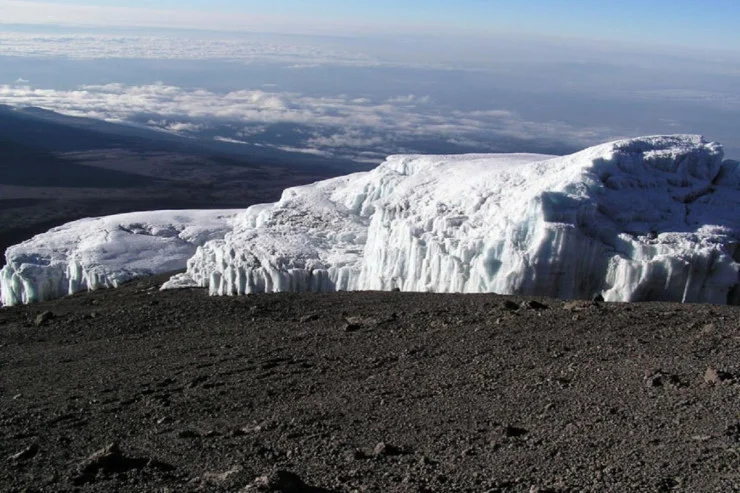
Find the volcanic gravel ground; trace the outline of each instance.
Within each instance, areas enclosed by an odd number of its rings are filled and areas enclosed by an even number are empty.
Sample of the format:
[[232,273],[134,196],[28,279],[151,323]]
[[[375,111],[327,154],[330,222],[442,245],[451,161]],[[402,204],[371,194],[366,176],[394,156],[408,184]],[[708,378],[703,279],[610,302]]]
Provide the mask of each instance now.
[[740,491],[740,310],[736,307],[666,304],[615,304],[479,295],[445,295],[377,292],[260,295],[215,299],[202,290],[158,291],[160,277],[132,282],[119,289],[83,294],[44,304],[0,309],[0,491],[177,492],[181,491],[402,492]]

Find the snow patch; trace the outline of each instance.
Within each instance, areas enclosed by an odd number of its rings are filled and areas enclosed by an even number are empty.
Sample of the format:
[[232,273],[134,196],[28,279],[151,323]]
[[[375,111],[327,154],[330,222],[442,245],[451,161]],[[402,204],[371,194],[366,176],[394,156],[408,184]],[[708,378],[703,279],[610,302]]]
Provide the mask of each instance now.
[[89,218],[67,223],[6,250],[7,263],[0,272],[0,300],[4,306],[36,302],[60,297],[80,291],[116,286],[133,278],[185,268],[187,259],[195,253],[196,247],[225,234],[231,227],[231,222],[238,210],[198,211],[156,211],[131,213],[95,218]]

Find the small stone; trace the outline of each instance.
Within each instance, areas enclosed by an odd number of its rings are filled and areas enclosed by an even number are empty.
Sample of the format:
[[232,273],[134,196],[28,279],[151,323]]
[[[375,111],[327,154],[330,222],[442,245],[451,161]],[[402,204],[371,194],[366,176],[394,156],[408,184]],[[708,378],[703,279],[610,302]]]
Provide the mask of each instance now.
[[581,312],[598,305],[598,303],[590,301],[580,300],[571,300],[564,303],[563,306],[564,309],[571,312]]
[[501,303],[501,307],[506,310],[513,311],[515,311],[519,309],[519,305],[516,303],[510,300],[506,300]]
[[132,470],[140,470],[145,468],[156,469],[163,471],[171,471],[175,469],[174,466],[164,463],[154,459],[142,457],[138,458],[124,456],[116,443],[111,443],[104,448],[99,450],[77,465],[71,478],[74,485],[79,486],[96,481],[97,477],[101,474],[108,476],[112,474],[124,472]]
[[644,379],[647,386],[655,388],[658,387],[666,387],[677,388],[686,386],[684,382],[682,382],[679,376],[674,374],[669,374],[661,370],[658,370],[650,373],[646,373]]
[[276,428],[277,425],[274,421],[266,420],[259,424],[251,426],[246,426],[241,429],[247,433],[258,433]]
[[710,367],[706,369],[704,375],[704,379],[705,383],[712,385],[719,383],[719,374],[715,368]]
[[344,331],[347,332],[354,332],[359,330],[363,327],[362,326],[358,324],[346,322],[344,326]]
[[366,459],[367,457],[366,453],[359,449],[353,449],[345,452],[344,457],[347,462],[352,462],[358,460]]
[[555,493],[556,490],[555,490],[551,488],[538,486],[536,485],[532,485],[529,490],[529,493]]
[[399,455],[402,453],[401,449],[395,446],[388,444],[384,442],[379,442],[375,447],[373,453],[374,457],[388,456]]
[[708,335],[712,334],[717,331],[716,330],[716,326],[714,323],[710,323],[703,326],[700,332],[701,335]]
[[186,386],[186,388],[191,389],[198,387],[201,384],[205,382],[209,379],[208,375],[200,375],[190,380]]
[[75,477],[73,479],[73,483],[78,486],[93,481],[100,470],[107,473],[119,468],[120,462],[122,462],[122,455],[120,449],[116,443],[111,443],[104,448],[97,451],[90,456],[78,465]]
[[666,377],[663,371],[659,370],[650,372],[646,372],[644,378],[645,384],[649,387],[655,388],[658,387],[662,387],[664,384],[664,377]]
[[580,311],[584,309],[583,303],[579,300],[570,300],[572,301],[565,302],[563,305],[563,309],[564,309],[571,312]]
[[736,424],[731,425],[726,428],[725,435],[730,437],[734,439],[736,441],[740,442],[740,423],[736,423]]
[[39,327],[46,324],[48,322],[55,318],[55,316],[52,312],[48,311],[45,311],[40,314],[35,318],[34,323],[35,326]]
[[419,459],[418,464],[421,466],[430,466],[435,465],[438,463],[426,456],[421,456]]
[[523,428],[509,425],[506,425],[503,430],[503,435],[508,438],[517,438],[522,437],[527,434],[528,434],[528,430]]
[[521,308],[532,310],[544,310],[549,309],[549,306],[543,303],[539,302],[535,300],[527,300],[523,302],[522,301]]
[[718,385],[722,383],[732,379],[732,375],[726,372],[718,370],[712,367],[706,369],[704,376],[704,382],[710,385]]
[[38,444],[34,443],[17,453],[10,456],[9,459],[10,461],[17,462],[28,460],[34,457],[38,453],[39,449]]
[[188,439],[193,438],[198,438],[199,434],[196,432],[192,430],[182,430],[176,435],[180,438],[184,438]]
[[374,317],[360,316],[345,316],[344,320],[346,323],[355,325],[363,327],[370,327],[377,326],[380,322],[380,320]]
[[650,375],[645,378],[646,384],[649,387],[661,387],[663,384],[662,374],[654,374]]
[[310,314],[304,316],[300,318],[300,323],[305,323],[318,320],[321,317],[317,314]]
[[263,491],[267,491],[283,493],[299,493],[308,489],[305,484],[297,474],[288,471],[278,470],[267,475],[257,478],[254,483]]
[[218,472],[207,472],[203,474],[202,479],[204,482],[211,483],[222,483],[227,481],[230,477],[239,473],[244,469],[240,466],[236,466],[224,472],[216,473]]

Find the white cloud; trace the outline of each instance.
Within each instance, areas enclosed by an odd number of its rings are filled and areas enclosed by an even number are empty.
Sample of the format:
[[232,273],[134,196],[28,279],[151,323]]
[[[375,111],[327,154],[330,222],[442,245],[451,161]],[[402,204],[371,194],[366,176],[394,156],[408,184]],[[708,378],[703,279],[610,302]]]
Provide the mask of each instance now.
[[[495,150],[497,143],[509,138],[565,143],[577,146],[590,144],[614,136],[608,128],[580,128],[558,121],[536,122],[524,120],[512,112],[500,109],[469,111],[454,111],[436,105],[429,98],[412,94],[380,101],[346,96],[316,97],[297,93],[245,90],[217,93],[200,89],[187,89],[161,84],[138,86],[108,84],[83,86],[75,90],[38,89],[26,86],[0,86],[0,103],[44,108],[70,115],[143,124],[164,130],[194,135],[211,129],[218,134],[217,140],[257,143],[322,155],[352,151],[355,156],[362,152],[391,153],[414,148],[414,142],[437,142],[477,150]],[[295,126],[284,135],[269,131],[273,126],[287,124]],[[224,133],[227,128],[231,135]]]
[[706,106],[712,106],[725,109],[740,109],[740,93],[736,92],[687,89],[664,89],[662,90],[646,90],[634,92],[631,96],[638,99],[646,101],[658,101],[699,103]]
[[250,143],[243,141],[227,137],[217,136],[213,138],[213,140],[221,142],[245,145]]
[[196,36],[143,36],[121,35],[0,33],[0,44],[3,56],[13,56],[47,58],[98,59],[158,59],[191,60],[223,60],[247,62],[265,61],[292,64],[298,61],[304,66],[314,67],[329,63],[360,66],[375,66],[380,62],[364,54],[339,47],[320,46],[305,42],[300,43],[281,37],[262,38],[258,36],[224,36],[220,37]]
[[299,153],[315,155],[325,157],[331,157],[335,155],[330,152],[326,151],[322,151],[317,149],[287,146],[273,146],[279,149],[288,152],[295,152]]
[[428,104],[432,99],[428,96],[418,96],[413,94],[409,94],[404,96],[397,96],[386,99],[386,103],[394,105],[401,105],[411,107]]
[[146,122],[146,126],[158,128],[174,133],[196,133],[205,129],[205,126],[201,124],[174,121],[160,120],[150,120]]

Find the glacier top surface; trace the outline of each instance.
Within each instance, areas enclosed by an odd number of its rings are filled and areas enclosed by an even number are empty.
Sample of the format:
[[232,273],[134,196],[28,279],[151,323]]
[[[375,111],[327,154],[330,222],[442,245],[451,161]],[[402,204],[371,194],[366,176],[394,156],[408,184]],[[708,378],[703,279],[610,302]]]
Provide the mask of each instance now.
[[[393,155],[374,170],[287,189],[278,202],[251,207],[235,220],[234,228],[221,239],[207,243],[188,264],[188,274],[173,281],[172,285],[203,285],[217,294],[300,289],[387,289],[396,285],[408,290],[522,292],[523,288],[538,292],[550,283],[563,284],[550,294],[579,297],[598,286],[615,291],[614,300],[630,297],[630,276],[641,277],[643,285],[650,282],[652,269],[673,279],[695,253],[711,264],[715,245],[737,241],[740,236],[738,163],[724,160],[721,146],[696,135],[647,136],[608,143],[565,156],[530,154],[474,154],[453,156]],[[567,242],[580,241],[578,248],[590,245],[593,266],[612,277],[580,282],[579,275],[561,281],[558,269],[577,269],[566,257],[588,253],[568,250]],[[571,228],[581,232],[581,237],[556,233]],[[649,266],[662,257],[675,259],[662,266]],[[734,268],[729,267],[720,283],[724,287]],[[319,282],[311,277],[314,272],[327,273]]]
[[9,263],[19,264],[41,262],[45,264],[74,261],[88,265],[98,264],[108,266],[113,269],[123,267],[134,270],[152,270],[178,251],[184,245],[202,244],[229,227],[238,210],[164,210],[127,213],[95,218],[85,218],[62,225],[7,249],[6,256]]
[[[317,247],[322,250],[344,250],[336,240],[343,238],[339,227],[347,229],[345,237],[352,237],[356,226],[362,228],[380,203],[385,207],[395,206],[408,210],[407,219],[423,222],[434,218],[458,215],[467,221],[479,214],[484,221],[504,221],[522,208],[531,206],[532,200],[551,200],[553,204],[546,204],[553,223],[571,201],[590,197],[596,200],[610,219],[631,233],[644,234],[663,230],[684,231],[700,224],[738,226],[732,203],[737,199],[720,193],[706,194],[709,189],[721,183],[737,190],[738,172],[736,164],[722,161],[723,153],[720,144],[705,141],[698,135],[675,135],[623,140],[597,146],[563,157],[537,154],[477,154],[450,156],[406,155],[391,156],[376,169],[285,190],[278,203],[259,205],[249,209],[237,219],[232,236],[264,234],[285,240],[285,251],[275,254],[296,257],[315,256]],[[689,218],[676,212],[688,203],[697,201],[713,207],[694,207]],[[312,238],[289,238],[294,231]],[[260,242],[274,248],[274,237]]]

